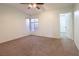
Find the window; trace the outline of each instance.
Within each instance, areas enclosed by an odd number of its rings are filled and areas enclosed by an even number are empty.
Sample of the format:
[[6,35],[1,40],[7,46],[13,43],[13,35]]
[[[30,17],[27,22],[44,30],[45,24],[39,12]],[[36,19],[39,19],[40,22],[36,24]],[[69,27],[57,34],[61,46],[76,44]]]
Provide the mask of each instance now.
[[28,23],[27,24],[30,32],[35,32],[38,28],[38,19],[26,19]]

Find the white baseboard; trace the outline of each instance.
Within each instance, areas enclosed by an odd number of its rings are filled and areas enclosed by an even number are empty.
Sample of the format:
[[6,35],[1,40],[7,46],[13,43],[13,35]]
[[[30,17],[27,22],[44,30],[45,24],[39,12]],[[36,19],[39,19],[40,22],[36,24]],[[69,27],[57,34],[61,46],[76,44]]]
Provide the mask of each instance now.
[[7,41],[15,40],[22,37],[27,36],[29,35],[20,35],[22,36],[15,37],[11,39],[1,40],[0,43],[9,42]]

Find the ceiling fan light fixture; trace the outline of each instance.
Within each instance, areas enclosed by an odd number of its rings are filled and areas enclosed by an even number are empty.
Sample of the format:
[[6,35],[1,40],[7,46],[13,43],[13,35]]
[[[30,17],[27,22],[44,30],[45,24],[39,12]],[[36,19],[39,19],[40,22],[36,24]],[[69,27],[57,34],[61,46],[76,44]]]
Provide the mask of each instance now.
[[32,3],[34,4],[29,4],[28,7],[31,8],[36,8],[37,7],[36,3]]
[[32,4],[29,4],[28,7],[31,8],[32,8]]
[[[28,9],[40,9],[41,7],[44,3],[28,3]],[[27,4],[25,3],[20,3],[23,4]]]
[[33,5],[33,8],[36,8],[37,6],[35,2]]

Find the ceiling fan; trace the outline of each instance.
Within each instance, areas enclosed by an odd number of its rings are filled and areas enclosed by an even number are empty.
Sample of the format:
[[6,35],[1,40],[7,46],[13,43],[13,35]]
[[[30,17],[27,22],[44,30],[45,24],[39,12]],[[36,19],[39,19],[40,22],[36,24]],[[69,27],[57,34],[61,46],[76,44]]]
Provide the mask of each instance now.
[[22,4],[28,4],[28,9],[37,8],[35,9],[40,9],[41,7],[44,3],[19,3]]

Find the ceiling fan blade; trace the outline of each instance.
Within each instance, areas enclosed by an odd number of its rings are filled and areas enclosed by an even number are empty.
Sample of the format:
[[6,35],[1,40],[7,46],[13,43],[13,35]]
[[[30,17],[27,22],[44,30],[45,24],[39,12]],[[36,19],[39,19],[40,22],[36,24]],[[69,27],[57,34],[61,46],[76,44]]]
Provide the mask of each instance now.
[[40,9],[40,7],[35,7],[38,9]]
[[35,4],[41,5],[45,4],[43,3],[37,3]]

